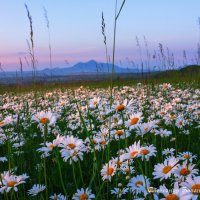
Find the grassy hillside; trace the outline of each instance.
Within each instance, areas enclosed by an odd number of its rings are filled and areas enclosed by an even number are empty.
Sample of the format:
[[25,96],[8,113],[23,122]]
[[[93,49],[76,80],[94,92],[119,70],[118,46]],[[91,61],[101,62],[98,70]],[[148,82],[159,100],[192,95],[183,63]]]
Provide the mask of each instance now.
[[191,65],[186,67],[179,69],[181,70],[170,70],[162,72],[158,72],[158,73],[153,75],[152,77],[153,79],[162,80],[168,82],[175,82],[190,81],[194,81],[194,80],[198,82],[200,81],[200,66],[198,65]]

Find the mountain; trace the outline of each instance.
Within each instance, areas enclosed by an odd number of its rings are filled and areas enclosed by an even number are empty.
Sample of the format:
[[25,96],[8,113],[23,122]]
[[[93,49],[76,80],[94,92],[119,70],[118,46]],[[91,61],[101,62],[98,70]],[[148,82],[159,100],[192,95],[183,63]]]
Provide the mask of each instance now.
[[[99,63],[94,60],[91,60],[85,63],[83,62],[80,62],[71,67],[59,68],[53,68],[52,70],[48,68],[42,70],[38,70],[37,72],[37,76],[51,76],[51,72],[53,76],[75,75],[80,74],[78,75],[89,74],[97,74],[108,73],[112,73],[112,64],[103,63],[101,62]],[[129,68],[123,68],[116,65],[114,67],[114,72],[117,73],[137,73],[137,69]],[[0,74],[1,78],[2,76],[11,77],[16,76],[16,72],[1,72]],[[32,71],[23,71],[23,76],[32,76]]]
[[[55,75],[64,75],[87,74],[92,74],[107,73],[111,73],[112,71],[112,64],[103,63],[99,63],[93,60],[91,60],[85,63],[84,62],[80,62],[71,67],[65,68],[56,68],[52,69],[52,74]],[[116,65],[115,64],[114,69],[115,73],[136,73],[137,71],[136,69],[132,69],[122,68]],[[49,69],[44,69],[39,72],[41,73],[50,75],[51,74],[51,70]]]

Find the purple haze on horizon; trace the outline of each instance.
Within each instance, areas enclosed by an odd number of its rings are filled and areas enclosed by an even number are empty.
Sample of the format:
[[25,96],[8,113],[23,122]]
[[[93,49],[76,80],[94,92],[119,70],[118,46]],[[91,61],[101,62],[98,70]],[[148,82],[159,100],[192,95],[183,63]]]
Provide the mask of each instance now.
[[[25,2],[28,6],[33,22],[34,39],[35,47],[35,53],[38,63],[36,68],[41,69],[49,67],[48,32],[44,15],[43,6],[47,9],[50,25],[50,33],[51,39],[53,67],[64,67],[71,66],[80,61],[85,62],[92,59],[106,63],[105,51],[101,29],[101,14],[103,10],[106,26],[106,32],[108,49],[109,55],[112,55],[113,29],[114,10],[115,0],[110,1],[104,0],[78,0],[74,1],[66,0],[61,0],[56,4],[54,0],[34,1],[29,0],[21,1],[23,0],[13,1],[9,0],[1,2],[0,23],[1,30],[0,33],[0,61],[4,71],[19,70],[19,56],[22,60],[24,70],[32,70],[27,64],[24,57],[29,59],[27,43],[26,40],[29,39],[29,23],[24,5]],[[116,54],[116,63],[122,62],[124,67],[130,65],[129,61],[140,63],[140,57],[138,48],[136,44],[136,36],[138,37],[142,48],[143,59],[146,60],[146,49],[143,37],[145,36],[148,42],[148,47],[152,58],[154,50],[159,51],[158,44],[162,43],[165,50],[167,46],[172,54],[173,52],[177,62],[182,62],[183,58],[183,50],[185,50],[187,55],[188,63],[192,63],[197,55],[197,45],[200,39],[200,33],[198,21],[200,4],[200,0],[169,0],[165,2],[159,0],[145,1],[146,0],[135,1],[127,0],[117,23]],[[123,1],[118,0],[119,4]]]

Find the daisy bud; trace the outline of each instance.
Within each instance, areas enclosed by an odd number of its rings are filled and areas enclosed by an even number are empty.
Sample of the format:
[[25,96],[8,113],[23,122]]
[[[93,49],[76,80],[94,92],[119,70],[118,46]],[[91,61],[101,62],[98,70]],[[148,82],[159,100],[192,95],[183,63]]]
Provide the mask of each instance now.
[[177,139],[175,138],[171,138],[170,141],[175,141]]
[[118,183],[118,187],[121,188],[122,187],[122,183]]

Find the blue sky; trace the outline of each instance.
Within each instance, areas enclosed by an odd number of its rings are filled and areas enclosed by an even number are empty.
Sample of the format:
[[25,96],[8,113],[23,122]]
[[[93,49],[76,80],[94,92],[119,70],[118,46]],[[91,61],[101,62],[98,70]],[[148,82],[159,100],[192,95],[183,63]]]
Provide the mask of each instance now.
[[[11,0],[1,1],[0,24],[0,61],[4,70],[19,70],[19,57],[22,58],[24,70],[30,70],[25,61],[24,56],[28,57],[27,39],[29,39],[29,23],[24,5],[25,2],[28,6],[33,20],[34,39],[36,59],[38,60],[37,68],[41,69],[49,66],[48,33],[44,16],[43,5],[48,12],[48,16],[50,23],[50,27],[53,67],[66,67],[65,59],[69,61],[69,66],[80,61],[87,61],[91,59],[106,62],[105,51],[101,29],[101,13],[104,12],[108,49],[109,55],[112,55],[113,30],[114,12],[115,0],[61,0],[57,1],[53,0],[19,0],[15,1]],[[186,50],[188,60],[194,60],[197,49],[197,44],[200,38],[200,29],[198,23],[198,17],[200,17],[200,0],[141,0],[135,1],[131,0],[127,0],[117,23],[116,54],[116,64],[120,61],[124,67],[128,65],[127,60],[137,62],[139,61],[139,56],[138,49],[136,45],[136,36],[138,37],[141,45],[143,58],[145,59],[145,47],[143,37],[145,36],[148,42],[148,49],[152,55],[154,50],[159,51],[158,44],[162,43],[164,47],[168,47],[170,51],[174,53],[177,62],[182,63],[182,50]],[[123,0],[118,0],[119,5]]]

